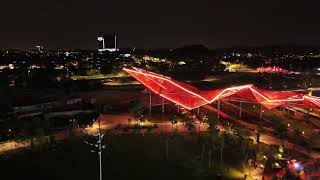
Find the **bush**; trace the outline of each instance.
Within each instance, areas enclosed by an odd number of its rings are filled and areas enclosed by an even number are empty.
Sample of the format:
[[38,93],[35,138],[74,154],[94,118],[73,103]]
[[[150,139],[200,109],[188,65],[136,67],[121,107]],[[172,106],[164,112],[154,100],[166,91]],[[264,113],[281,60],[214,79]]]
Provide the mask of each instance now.
[[116,125],[114,129],[117,130],[121,129],[122,128],[122,124],[120,123]]

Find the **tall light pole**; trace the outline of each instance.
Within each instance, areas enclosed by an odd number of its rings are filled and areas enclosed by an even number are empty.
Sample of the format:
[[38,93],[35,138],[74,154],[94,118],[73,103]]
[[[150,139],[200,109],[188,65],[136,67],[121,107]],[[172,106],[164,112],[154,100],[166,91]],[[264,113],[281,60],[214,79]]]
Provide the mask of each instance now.
[[99,119],[99,130],[98,139],[99,153],[98,151],[99,159],[99,166],[100,174],[99,172],[100,178],[100,180],[102,180],[102,141],[104,134],[101,134],[100,117]]
[[90,143],[84,140],[85,143],[96,149],[94,150],[89,150],[92,152],[98,152],[99,158],[99,180],[102,180],[102,149],[104,149],[107,147],[101,143],[104,137],[104,134],[101,133],[101,124],[100,126],[101,113],[100,116],[98,118],[99,132],[96,134],[90,134],[85,131],[85,129],[83,129],[83,132],[88,135],[94,137],[98,139],[95,144],[91,143]]
[[116,52],[117,50],[117,35],[115,33],[115,40],[114,38],[115,47]]

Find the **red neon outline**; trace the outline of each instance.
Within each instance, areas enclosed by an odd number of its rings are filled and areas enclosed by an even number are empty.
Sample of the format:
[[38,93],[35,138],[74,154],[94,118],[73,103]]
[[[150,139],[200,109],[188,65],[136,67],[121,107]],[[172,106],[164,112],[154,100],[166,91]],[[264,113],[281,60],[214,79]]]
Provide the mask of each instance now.
[[[199,90],[189,85],[173,80],[169,77],[158,74],[140,69],[135,67],[131,68],[124,68],[122,69],[128,73],[136,79],[153,92],[168,100],[185,108],[190,110],[208,104],[212,103],[215,101],[228,97],[232,99],[232,95],[241,95],[241,99],[242,98],[249,102],[256,102],[270,109],[283,105],[290,102],[294,102],[303,103],[306,99],[313,104],[320,108],[320,98],[303,95],[299,93],[292,91],[277,91],[261,90],[253,86],[252,84],[233,87],[231,87],[224,89],[213,97],[207,99],[200,94],[204,94],[204,91]],[[242,95],[238,92],[242,90],[249,90],[250,94]],[[189,103],[183,102],[185,101],[184,96],[189,96]],[[218,90],[212,90],[210,91],[206,91],[206,94],[214,93]],[[157,79],[167,82],[169,82],[165,84],[160,84]],[[197,94],[194,90],[200,91]],[[284,98],[279,98],[280,95]],[[304,105],[308,105],[305,102]],[[255,101],[251,100],[254,99]]]

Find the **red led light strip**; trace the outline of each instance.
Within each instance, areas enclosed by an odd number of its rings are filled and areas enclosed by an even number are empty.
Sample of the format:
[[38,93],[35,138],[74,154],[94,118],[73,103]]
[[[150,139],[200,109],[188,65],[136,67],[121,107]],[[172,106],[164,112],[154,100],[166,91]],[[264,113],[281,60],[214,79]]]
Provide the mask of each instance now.
[[[209,98],[210,99],[206,98],[201,95],[205,91],[194,92],[195,88],[189,85],[184,85],[186,84],[176,81],[176,82],[169,77],[158,74],[133,67],[134,68],[124,68],[122,69],[132,76],[153,92],[170,101],[190,110],[213,102],[226,97],[232,98],[232,95],[239,95],[238,92],[242,90],[250,90],[251,94],[245,94],[240,97],[252,103],[252,99],[249,99],[249,96],[253,97],[254,101],[259,103],[270,109],[280,106],[289,102],[298,102],[303,103],[305,99],[307,99],[316,106],[320,108],[320,98],[307,96],[300,93],[287,91],[274,91],[260,90],[252,85],[246,85],[234,87],[231,87],[224,89],[219,93],[213,97]],[[189,102],[185,102],[185,95],[189,95]],[[218,90],[214,90],[205,92],[211,92],[213,93]],[[167,82],[166,84],[157,82],[157,81],[162,80],[159,82]],[[278,98],[278,96],[283,96],[287,98]],[[276,93],[276,97],[272,97]],[[172,93],[172,88],[174,90]]]

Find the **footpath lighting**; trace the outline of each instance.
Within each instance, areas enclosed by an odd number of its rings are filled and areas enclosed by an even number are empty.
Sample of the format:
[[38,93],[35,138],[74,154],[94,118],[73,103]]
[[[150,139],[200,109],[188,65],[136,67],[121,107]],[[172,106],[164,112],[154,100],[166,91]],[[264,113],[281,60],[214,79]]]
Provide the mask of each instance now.
[[202,119],[203,119],[204,122],[207,122],[208,120],[208,118],[205,114]]
[[293,165],[294,168],[298,170],[298,168],[299,170],[301,166],[298,162],[294,162]]

